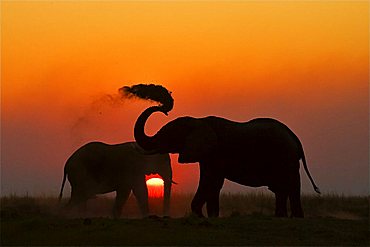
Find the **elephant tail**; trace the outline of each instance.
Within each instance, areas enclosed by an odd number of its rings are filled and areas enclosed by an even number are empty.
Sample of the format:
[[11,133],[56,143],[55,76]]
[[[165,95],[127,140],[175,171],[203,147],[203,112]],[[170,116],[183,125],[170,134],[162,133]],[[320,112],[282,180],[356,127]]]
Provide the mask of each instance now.
[[312,184],[315,191],[316,192],[319,194],[321,194],[321,192],[319,188],[318,188],[314,182],[313,178],[312,178],[308,169],[305,157],[303,150],[302,148],[302,160],[304,168]]
[[65,184],[67,173],[65,168],[64,170],[64,174],[61,188],[58,200],[60,201],[58,202],[61,202],[63,191],[63,189]]

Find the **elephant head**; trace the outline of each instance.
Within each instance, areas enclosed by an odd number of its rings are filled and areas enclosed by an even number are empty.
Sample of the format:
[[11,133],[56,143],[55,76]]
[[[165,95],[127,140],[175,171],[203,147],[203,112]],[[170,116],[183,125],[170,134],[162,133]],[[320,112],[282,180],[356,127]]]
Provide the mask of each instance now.
[[179,157],[178,159],[179,163],[189,163],[198,162],[210,155],[208,154],[215,149],[217,142],[217,136],[213,129],[208,126],[205,122],[200,119],[189,117],[180,117],[168,123],[164,126],[153,136],[147,136],[144,130],[146,122],[150,115],[157,111],[165,114],[167,113],[167,109],[160,106],[153,106],[146,109],[138,118],[135,124],[134,131],[135,140],[141,147],[147,151],[155,153],[179,153]]

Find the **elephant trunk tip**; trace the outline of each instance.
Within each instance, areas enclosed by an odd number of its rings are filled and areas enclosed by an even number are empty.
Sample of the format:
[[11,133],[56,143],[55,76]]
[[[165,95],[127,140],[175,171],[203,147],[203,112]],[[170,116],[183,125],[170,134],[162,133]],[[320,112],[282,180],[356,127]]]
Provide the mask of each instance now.
[[119,93],[120,92],[122,96],[129,98],[133,97],[151,101],[158,102],[165,112],[168,112],[172,110],[174,104],[174,100],[172,96],[171,97],[171,92],[161,85],[147,84],[136,84],[138,85],[129,86],[125,86],[119,89]]

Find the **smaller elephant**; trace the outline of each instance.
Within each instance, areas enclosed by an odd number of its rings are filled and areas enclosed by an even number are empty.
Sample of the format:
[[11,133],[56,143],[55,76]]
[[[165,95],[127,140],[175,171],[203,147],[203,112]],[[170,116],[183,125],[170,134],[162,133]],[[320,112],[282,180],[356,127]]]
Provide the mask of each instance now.
[[67,161],[64,168],[64,175],[59,198],[61,200],[64,186],[67,176],[71,186],[71,198],[66,206],[69,207],[82,204],[97,194],[102,194],[116,191],[116,197],[113,209],[113,217],[119,217],[123,206],[132,191],[138,202],[141,212],[144,217],[148,215],[149,210],[148,203],[148,193],[145,175],[156,174],[160,175],[164,181],[164,192],[163,211],[165,216],[168,216],[169,212],[172,177],[171,161],[168,153],[164,154],[149,154],[144,151],[134,142],[111,145],[100,142],[90,142],[76,150]]

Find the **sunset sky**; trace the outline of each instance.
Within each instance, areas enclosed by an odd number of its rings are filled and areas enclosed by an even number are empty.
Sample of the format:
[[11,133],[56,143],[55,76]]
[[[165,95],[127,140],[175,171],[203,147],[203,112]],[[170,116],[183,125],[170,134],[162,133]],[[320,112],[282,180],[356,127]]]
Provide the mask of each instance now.
[[[133,126],[138,115],[151,104],[137,100],[119,100],[117,92],[121,86],[142,83],[161,84],[171,91],[176,103],[168,117],[157,113],[148,120],[147,133],[153,134],[168,121],[186,115],[197,117],[212,115],[224,117],[236,121],[246,121],[258,117],[273,117],[288,125],[302,140],[310,172],[323,193],[368,194],[369,190],[369,5],[368,1],[310,1],[174,2],[145,2],[51,1],[29,2],[1,1],[1,195],[15,194],[57,195],[62,179],[64,163],[75,149],[90,141],[101,141],[114,144],[133,140]],[[176,192],[195,192],[199,173],[197,164],[177,165],[177,155],[172,155]],[[240,192],[251,191],[247,188],[228,181],[222,190],[228,192]],[[307,177],[301,168],[303,192],[314,193]]]

